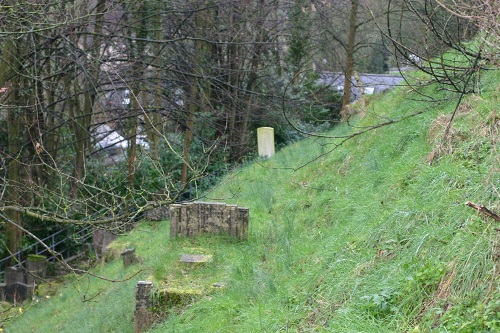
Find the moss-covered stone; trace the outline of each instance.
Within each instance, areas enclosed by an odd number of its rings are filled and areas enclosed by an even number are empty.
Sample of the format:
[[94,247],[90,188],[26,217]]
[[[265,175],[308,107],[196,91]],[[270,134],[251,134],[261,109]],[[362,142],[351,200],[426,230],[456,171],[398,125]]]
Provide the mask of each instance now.
[[2,312],[7,310],[11,308],[12,308],[12,304],[8,302],[4,301],[0,301],[0,308]]
[[154,309],[160,309],[181,308],[186,306],[202,296],[204,293],[200,290],[191,289],[171,288],[168,288],[155,291],[152,296],[153,300],[152,301]]
[[182,263],[195,264],[203,264],[207,263],[212,262],[213,257],[212,255],[200,254],[183,254],[181,257],[180,262]]
[[37,290],[36,288],[35,294],[40,297],[44,297],[48,298],[53,296],[57,294],[58,290],[59,290],[60,284],[59,284],[55,282],[47,282],[49,283],[44,283],[37,285]]
[[30,262],[34,262],[41,263],[46,262],[47,258],[46,257],[42,255],[32,254],[28,254],[26,260]]

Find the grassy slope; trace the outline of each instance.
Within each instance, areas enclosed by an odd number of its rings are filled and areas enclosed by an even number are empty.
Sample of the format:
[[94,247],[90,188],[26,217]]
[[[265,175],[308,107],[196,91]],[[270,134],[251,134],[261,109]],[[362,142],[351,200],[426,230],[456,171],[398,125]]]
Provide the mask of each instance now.
[[[332,149],[336,139],[311,139],[286,148],[267,161],[250,165],[229,176],[208,198],[249,207],[251,216],[249,241],[241,243],[218,237],[169,241],[167,223],[144,223],[129,236],[122,237],[115,246],[120,249],[133,244],[144,261],[140,267],[152,267],[124,283],[92,282],[88,291],[88,277],[80,278],[49,299],[43,299],[23,315],[6,325],[6,332],[133,332],[134,286],[138,280],[153,279],[157,285],[176,286],[191,289],[202,289],[209,295],[180,311],[174,312],[150,332],[406,332],[433,331],[471,332],[497,325],[500,299],[496,294],[498,234],[489,222],[464,205],[467,199],[500,211],[497,189],[500,185],[496,146],[499,72],[495,71],[482,76],[482,95],[469,96],[454,124],[451,140],[430,164],[427,159],[439,140],[449,113],[453,110],[455,100],[447,100],[446,92],[427,90],[437,100],[444,98],[442,102],[427,104],[412,100],[417,95],[400,90],[375,98],[367,108],[369,112],[356,126],[365,126],[388,117],[404,116],[417,110],[426,110],[424,114],[387,127],[380,128],[346,142],[329,154],[313,161],[315,157]],[[178,262],[181,253],[199,251],[214,254],[214,261],[207,266],[189,270],[183,269]],[[123,278],[135,273],[140,266],[124,269],[118,260],[99,269],[109,278]],[[329,134],[351,133],[353,129],[344,125]],[[223,290],[213,292],[211,286],[215,282],[228,284]],[[82,298],[98,295],[95,299],[82,303]]]

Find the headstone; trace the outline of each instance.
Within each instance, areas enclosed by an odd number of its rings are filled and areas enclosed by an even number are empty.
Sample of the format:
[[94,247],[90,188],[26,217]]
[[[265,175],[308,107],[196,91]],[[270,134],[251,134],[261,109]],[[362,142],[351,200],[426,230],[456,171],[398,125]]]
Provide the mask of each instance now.
[[151,310],[152,304],[150,296],[153,287],[153,283],[148,281],[139,281],[136,286],[136,303],[134,315],[134,333],[142,333],[147,331],[152,324],[154,319],[153,314]]
[[275,152],[274,139],[274,129],[270,127],[261,127],[257,129],[258,153],[260,157],[268,158],[273,156]]
[[107,247],[117,236],[111,233],[110,231],[101,229],[95,229],[92,234],[94,249],[97,256],[101,256],[107,251]]
[[26,283],[25,274],[24,269],[20,267],[9,267],[5,269],[4,276],[4,283],[7,285],[11,285],[19,282],[20,283]]
[[[161,221],[165,220],[169,218],[169,208],[171,199],[168,191],[164,190],[160,190],[152,195],[152,200],[148,203],[152,205],[156,203],[161,205],[145,212],[144,216],[146,220],[157,221]],[[160,204],[163,202],[165,204]]]
[[30,285],[37,283],[42,279],[46,277],[47,265],[47,261],[45,256],[31,254],[27,256],[26,263],[26,283]]
[[181,257],[180,262],[185,263],[204,263],[211,262],[212,260],[212,255],[189,254],[188,254],[183,254]]
[[159,206],[145,212],[144,216],[146,220],[155,221],[162,221],[168,219],[169,215],[169,208],[168,204],[163,206]]
[[33,298],[35,286],[26,284],[21,282],[16,282],[18,283],[10,284],[5,286],[5,297],[6,301],[16,303],[21,303],[28,299]]
[[122,256],[124,266],[127,267],[131,265],[135,264],[139,262],[139,260],[135,254],[135,248],[127,248],[129,249],[125,249],[121,254],[121,258]]
[[248,239],[248,230],[249,210],[238,206],[215,202],[188,202],[186,203],[170,205],[170,237],[183,236],[189,237],[201,234],[225,234],[240,239]]

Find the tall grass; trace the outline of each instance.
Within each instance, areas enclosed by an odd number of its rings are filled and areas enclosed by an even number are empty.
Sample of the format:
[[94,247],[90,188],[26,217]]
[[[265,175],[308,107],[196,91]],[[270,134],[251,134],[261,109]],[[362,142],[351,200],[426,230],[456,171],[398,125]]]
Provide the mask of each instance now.
[[[449,150],[429,157],[440,141],[439,116],[453,111],[455,99],[448,100],[447,92],[429,89],[425,92],[441,102],[429,106],[415,99],[419,96],[399,90],[376,98],[368,106],[368,115],[354,122],[357,128],[342,125],[329,134],[333,136],[349,133],[389,117],[400,117],[422,109],[426,111],[419,116],[354,137],[325,155],[340,139],[308,139],[283,149],[271,159],[251,164],[227,176],[207,198],[250,207],[250,233],[248,241],[241,242],[222,237],[168,240],[168,222],[142,224],[130,235],[120,238],[115,247],[135,246],[144,263],[124,270],[119,260],[98,268],[96,272],[117,279],[128,277],[140,268],[152,268],[125,282],[112,283],[77,276],[55,296],[42,300],[6,327],[9,332],[131,332],[133,326],[134,286],[138,279],[152,279],[157,286],[200,289],[206,296],[183,308],[172,310],[151,332],[383,332],[462,331],[474,327],[493,327],[497,324],[484,309],[496,311],[497,265],[498,236],[491,223],[463,204],[468,200],[499,209],[498,190],[500,186],[496,146],[499,72],[492,72],[483,78],[482,96],[470,96],[469,104],[456,121]],[[214,255],[212,263],[188,270],[178,262],[180,254],[195,251]],[[488,326],[479,323],[479,316],[489,318]],[[97,296],[85,302],[83,296]]]

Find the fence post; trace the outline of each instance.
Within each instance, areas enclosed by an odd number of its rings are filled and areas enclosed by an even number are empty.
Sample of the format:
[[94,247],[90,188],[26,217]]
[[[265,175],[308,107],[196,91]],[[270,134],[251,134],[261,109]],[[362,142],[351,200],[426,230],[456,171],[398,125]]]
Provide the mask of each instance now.
[[70,231],[68,227],[66,234],[65,247],[66,245],[66,256],[68,259],[71,253],[70,248]]

